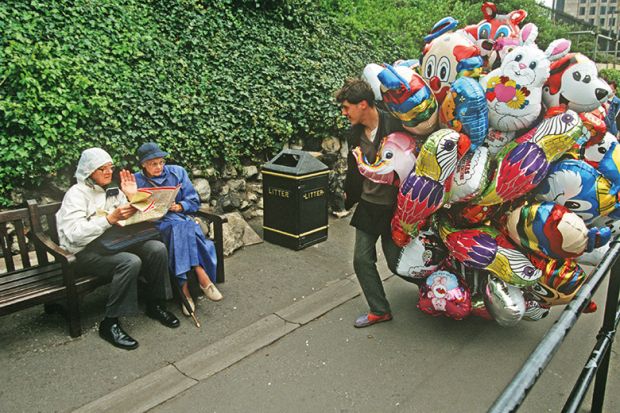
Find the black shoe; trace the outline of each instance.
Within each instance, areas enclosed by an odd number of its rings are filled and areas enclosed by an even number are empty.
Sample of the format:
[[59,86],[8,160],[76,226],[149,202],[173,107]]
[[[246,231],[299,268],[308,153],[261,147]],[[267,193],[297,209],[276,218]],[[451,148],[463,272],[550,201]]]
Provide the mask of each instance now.
[[151,305],[147,306],[146,315],[151,318],[157,320],[166,327],[175,328],[179,327],[180,323],[179,319],[172,313],[163,308],[161,305]]
[[139,343],[127,334],[121,327],[119,323],[115,323],[108,325],[101,323],[99,327],[99,333],[100,337],[109,342],[116,347],[127,350],[131,350],[137,348],[139,345]]

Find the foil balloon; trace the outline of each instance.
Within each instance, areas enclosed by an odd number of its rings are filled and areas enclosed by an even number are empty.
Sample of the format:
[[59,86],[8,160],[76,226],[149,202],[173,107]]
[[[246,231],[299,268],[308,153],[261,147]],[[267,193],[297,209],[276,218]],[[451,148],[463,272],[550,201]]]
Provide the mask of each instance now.
[[596,217],[608,215],[618,209],[617,196],[611,195],[611,183],[590,165],[583,161],[568,159],[556,163],[552,165],[546,177],[541,183],[537,189],[536,199],[540,201],[550,201],[563,205],[581,217],[586,224],[590,224]]
[[507,131],[507,132],[495,130],[496,129],[489,128],[486,139],[485,138],[485,143],[489,150],[489,155],[494,158],[495,158],[502,149],[509,143],[513,141],[516,137],[517,131]]
[[446,215],[450,218],[452,222],[457,222],[463,227],[477,226],[484,223],[485,221],[493,219],[499,208],[499,205],[485,206],[468,203],[464,203],[462,204],[454,204],[450,206],[450,208],[445,210]]
[[450,88],[441,104],[439,114],[439,120],[440,126],[450,128],[456,131],[466,134],[471,140],[471,150],[473,151],[483,143],[486,137],[488,126],[488,109],[485,96],[481,87],[477,81],[468,77],[460,77],[451,84]]
[[438,236],[431,231],[421,231],[417,236],[412,238],[410,242],[402,249],[397,263],[396,270],[397,274],[406,279],[423,279],[439,269],[439,267],[447,257],[448,253]]
[[420,61],[417,59],[408,59],[404,60],[398,60],[394,62],[393,66],[402,66],[410,68],[416,70],[420,67]]
[[515,141],[511,142],[503,148],[497,156],[498,164],[490,183],[478,199],[473,201],[480,205],[490,205],[502,203],[515,199],[534,189],[546,176],[550,162],[554,162],[564,153],[572,148],[572,146],[581,142],[581,121],[575,112],[569,111],[544,119],[540,124]]
[[376,101],[382,101],[381,88],[381,83],[378,78],[379,73],[384,70],[384,67],[380,65],[374,63],[370,63],[364,67],[363,72],[361,78],[367,82],[371,87]]
[[579,113],[581,119],[584,126],[584,134],[586,138],[585,146],[587,147],[598,143],[602,141],[607,131],[607,127],[604,120],[604,116],[601,115],[600,111],[596,110],[595,111]]
[[455,170],[459,159],[469,150],[469,139],[464,135],[449,129],[441,129],[428,137],[420,151],[414,172],[402,183],[398,193],[396,210],[391,222],[393,240],[398,246],[403,247],[410,241],[412,235],[417,234],[419,224],[443,205],[447,187],[451,182],[451,177]]
[[493,320],[493,318],[486,307],[484,300],[483,293],[476,293],[472,295],[471,301],[472,305],[472,309],[470,315],[478,317],[488,320]]
[[590,225],[593,227],[608,227],[611,231],[612,237],[616,237],[620,235],[620,221],[618,217],[616,217],[620,211],[616,211],[608,216],[597,217],[599,218],[594,219]]
[[576,156],[573,156],[574,159],[580,159],[585,161],[596,169],[599,169],[599,165],[605,156],[612,148],[613,145],[618,143],[618,139],[612,134],[608,133],[604,133],[603,137],[599,142],[592,144],[588,142],[580,147]]
[[448,197],[448,203],[466,202],[478,196],[486,186],[488,182],[489,162],[489,150],[485,147],[478,147],[475,151],[466,153],[457,165],[457,169],[452,178],[452,183]]
[[610,241],[611,231],[608,227],[588,229],[583,221],[579,216],[563,206],[552,202],[543,202],[524,205],[512,210],[505,218],[505,229],[510,238],[518,245],[529,250],[548,257],[558,259],[574,258],[601,246]]
[[538,283],[528,288],[528,292],[532,294],[537,300],[549,306],[567,304],[579,290],[586,280],[588,276],[578,264],[575,260],[549,260],[530,254],[529,257],[536,267],[541,269],[543,274]]
[[469,289],[465,286],[457,276],[447,271],[436,271],[427,278],[425,283],[420,286],[419,292],[420,298],[418,304],[418,308],[422,311],[433,316],[442,315],[456,320],[460,320],[468,316],[471,311],[471,297]]
[[485,92],[489,108],[489,126],[497,130],[506,131],[512,131],[531,127],[542,111],[542,88],[549,75],[550,62],[549,57],[552,51],[553,44],[544,53],[535,44],[533,38],[528,38],[522,46],[517,47],[505,56],[499,68],[492,71],[487,75],[481,78],[480,82]]
[[[610,244],[606,244],[589,252],[587,252],[576,258],[577,262],[581,265],[587,265],[596,266],[601,262],[609,250]],[[609,228],[612,234],[612,238],[620,237],[620,220],[614,217],[615,213],[613,213],[606,216],[601,216],[594,219],[591,224],[592,227]]]
[[550,312],[549,306],[542,304],[535,300],[526,299],[525,304],[526,308],[524,313],[523,320],[530,321],[538,321],[548,316]]
[[620,146],[616,137],[607,132],[600,143],[581,148],[582,159],[595,168],[607,179],[609,180],[612,185],[610,189],[610,195],[616,195],[620,190]]
[[405,132],[394,132],[383,139],[377,152],[377,157],[373,162],[369,162],[364,155],[360,147],[356,147],[353,152],[359,170],[361,175],[376,183],[392,185],[397,185],[409,175],[415,166],[416,158],[415,154],[416,146],[416,141],[412,136]]
[[486,307],[493,318],[498,324],[504,327],[510,327],[516,325],[524,316],[526,309],[525,301],[521,289],[506,283],[495,277],[489,275],[483,290],[483,295]]
[[478,49],[470,38],[462,31],[452,32],[458,23],[453,17],[446,17],[435,24],[430,34],[423,39],[426,43],[423,49],[420,69],[422,76],[429,84],[439,104],[443,102],[450,89],[453,82],[460,76],[471,76],[480,71],[483,65],[483,60]]
[[592,111],[608,100],[612,93],[608,84],[599,78],[596,64],[586,56],[579,53],[567,53],[570,49],[570,42],[565,41],[564,50],[560,50],[551,58],[550,75],[543,90],[543,103],[548,108],[563,105],[579,113]]
[[528,258],[511,244],[508,239],[492,227],[483,227],[459,230],[450,227],[444,219],[439,224],[439,235],[454,258],[470,268],[486,270],[504,281],[519,287],[529,286],[535,284],[542,274],[540,270],[533,265]]
[[463,30],[471,37],[485,59],[486,66],[490,68],[495,68],[495,64],[500,62],[500,58],[504,56],[505,49],[512,45],[518,44],[519,40],[518,36],[520,31],[518,24],[526,18],[527,14],[525,10],[516,10],[506,14],[499,14],[496,5],[491,2],[485,2],[481,8],[484,19],[475,25],[466,26]]
[[601,262],[605,257],[609,250],[609,244],[597,248],[590,252],[585,253],[575,259],[579,265],[583,265],[596,266],[601,263]]
[[393,67],[385,64],[385,68],[377,75],[380,82],[383,101],[391,114],[402,121],[405,128],[416,135],[428,135],[435,129],[438,119],[438,104],[431,90],[422,77],[408,67],[402,66]]

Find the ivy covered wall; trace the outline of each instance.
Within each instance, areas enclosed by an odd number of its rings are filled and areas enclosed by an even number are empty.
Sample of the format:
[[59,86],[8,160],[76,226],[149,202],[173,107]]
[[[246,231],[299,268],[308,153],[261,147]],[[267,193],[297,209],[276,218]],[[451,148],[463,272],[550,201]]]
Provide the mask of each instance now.
[[[0,207],[16,204],[11,195],[16,188],[37,188],[57,175],[66,176],[73,171],[81,150],[95,145],[107,149],[121,166],[133,162],[135,149],[144,141],[155,140],[171,153],[173,160],[189,168],[222,170],[224,165],[238,166],[243,163],[262,163],[276,153],[286,142],[302,141],[309,147],[317,147],[324,136],[339,136],[346,127],[331,96],[345,78],[358,75],[367,63],[419,57],[423,37],[437,20],[450,14],[459,19],[459,27],[482,20],[481,0],[318,0],[1,0],[0,5]],[[567,28],[551,22],[534,0],[496,0],[502,14],[521,7],[530,12],[526,21],[536,23],[540,27],[539,45],[544,48],[548,42],[569,32]]]
[[2,0],[0,12],[0,205],[11,205],[10,190],[23,186],[34,187],[50,176],[73,169],[82,150],[95,145],[104,147],[121,163],[133,160],[135,149],[145,141],[156,140],[179,162],[189,167],[202,168],[240,163],[244,160],[265,161],[290,140],[314,140],[339,131],[338,110],[330,96],[344,78],[360,72],[366,62],[391,60],[400,53],[394,42],[384,42],[357,34],[354,42],[347,29],[321,13],[311,1],[279,1],[113,0]]

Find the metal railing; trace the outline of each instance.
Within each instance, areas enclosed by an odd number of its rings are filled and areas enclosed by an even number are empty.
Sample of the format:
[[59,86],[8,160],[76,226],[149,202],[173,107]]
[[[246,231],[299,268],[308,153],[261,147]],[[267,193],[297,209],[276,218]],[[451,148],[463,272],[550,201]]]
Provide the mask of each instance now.
[[563,408],[562,413],[577,412],[582,403],[592,382],[596,378],[592,399],[592,412],[597,413],[602,412],[610,360],[611,346],[615,337],[616,328],[620,319],[619,303],[620,285],[620,239],[615,239],[603,261],[596,268],[591,276],[563,311],[560,317],[545,335],[525,362],[520,370],[489,409],[491,413],[516,412],[561,345],[565,337],[575,324],[596,291],[611,269],[607,294],[603,324],[597,336],[597,342],[571,392]]

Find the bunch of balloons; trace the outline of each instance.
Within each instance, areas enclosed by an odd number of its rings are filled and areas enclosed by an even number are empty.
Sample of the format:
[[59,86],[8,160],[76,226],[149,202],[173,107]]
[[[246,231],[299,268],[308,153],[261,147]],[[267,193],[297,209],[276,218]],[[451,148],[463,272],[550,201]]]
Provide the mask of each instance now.
[[599,76],[595,64],[583,54],[571,53],[569,40],[556,39],[543,51],[535,44],[539,29],[531,23],[519,26],[528,14],[522,9],[501,16],[493,3],[483,3],[484,21],[458,30],[458,22],[450,16],[439,21],[426,38],[420,60],[397,61],[393,64],[368,64],[362,76],[371,86],[379,104],[402,122],[404,130],[384,137],[376,160],[368,161],[358,148],[354,151],[360,172],[371,181],[399,186],[397,205],[392,221],[392,238],[403,249],[397,267],[400,276],[419,285],[419,309],[429,314],[461,319],[473,315],[495,320],[502,326],[512,326],[522,319],[538,320],[547,315],[551,306],[568,303],[588,277],[579,263],[596,263],[620,225],[615,225],[620,216],[620,147],[615,136],[607,133],[604,118],[612,90]]

